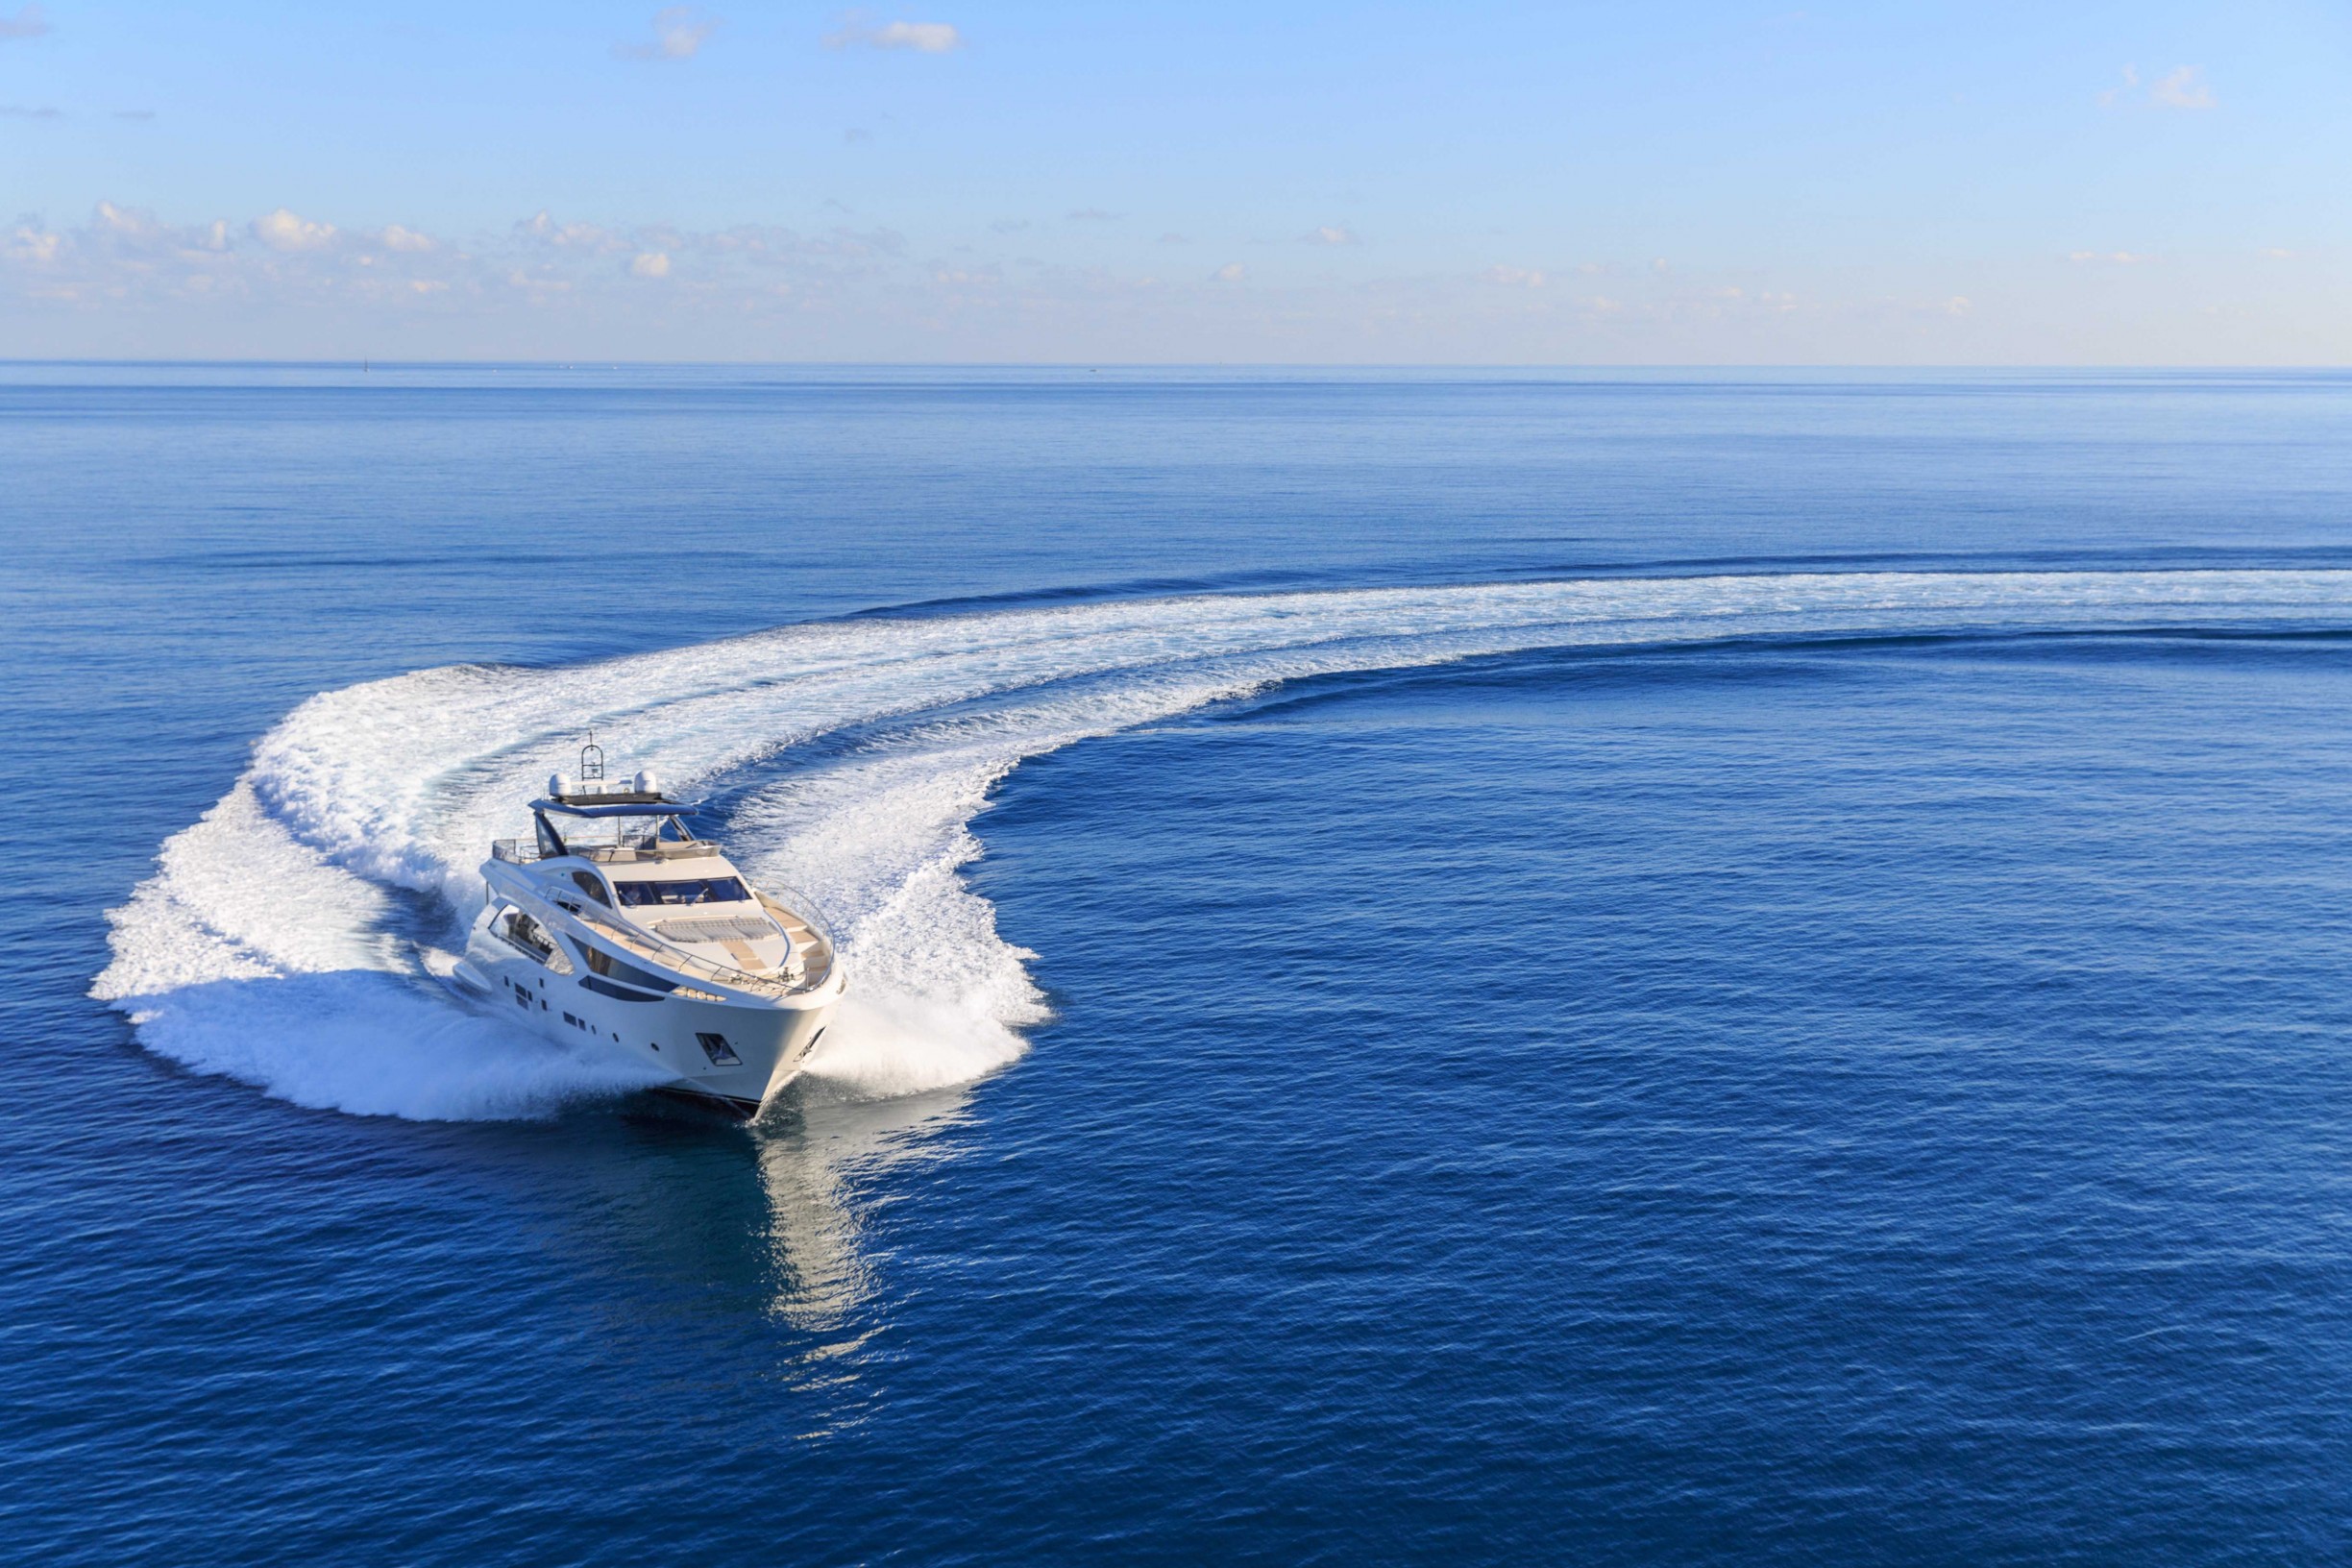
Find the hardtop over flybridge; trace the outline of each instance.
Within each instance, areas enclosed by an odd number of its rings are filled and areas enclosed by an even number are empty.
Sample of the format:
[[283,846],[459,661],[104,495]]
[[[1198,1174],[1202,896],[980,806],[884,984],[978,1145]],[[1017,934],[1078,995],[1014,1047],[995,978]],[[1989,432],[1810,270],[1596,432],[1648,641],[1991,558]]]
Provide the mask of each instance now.
[[578,774],[553,774],[545,796],[531,802],[532,837],[497,840],[481,870],[487,894],[455,976],[474,992],[506,1004],[550,1038],[627,1055],[667,1074],[666,1089],[748,1115],[800,1070],[822,1034],[845,983],[835,944],[812,904],[783,890],[760,891],[687,822],[699,808],[669,798],[649,772],[618,782],[605,779],[603,752],[592,740],[581,751]]

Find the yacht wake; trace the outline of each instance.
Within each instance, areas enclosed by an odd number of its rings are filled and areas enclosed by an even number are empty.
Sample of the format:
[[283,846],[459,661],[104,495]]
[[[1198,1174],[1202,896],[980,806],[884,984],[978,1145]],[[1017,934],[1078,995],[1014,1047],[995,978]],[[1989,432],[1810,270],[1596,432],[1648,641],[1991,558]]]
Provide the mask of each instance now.
[[854,1099],[920,1091],[981,1076],[1015,1059],[1044,1009],[1021,961],[958,870],[980,851],[971,828],[995,783],[1023,759],[1286,680],[1535,649],[1845,634],[2344,624],[2352,611],[2352,572],[2193,571],[2140,573],[1872,573],[1631,579],[1150,600],[939,617],[838,621],[551,671],[465,666],[429,670],[312,697],[259,741],[250,769],[211,812],[163,845],[155,873],[111,916],[113,958],[91,991],[130,1016],[144,1046],[306,1106],[428,1118],[524,1116],[642,1084],[636,1068],[575,1052],[459,1007],[430,978],[432,952],[478,904],[488,840],[526,828],[523,803],[593,724],[619,773],[652,767],[681,793],[734,792],[729,850],[756,880],[790,883],[826,907],[850,967],[850,990],[810,1071],[820,1090]]

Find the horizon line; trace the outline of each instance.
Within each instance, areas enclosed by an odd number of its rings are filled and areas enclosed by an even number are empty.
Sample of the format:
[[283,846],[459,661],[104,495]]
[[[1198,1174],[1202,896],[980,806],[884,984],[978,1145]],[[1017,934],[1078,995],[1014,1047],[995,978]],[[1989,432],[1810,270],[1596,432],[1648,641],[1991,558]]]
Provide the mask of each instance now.
[[365,355],[311,358],[188,356],[0,356],[0,367],[157,367],[353,369],[754,369],[1103,371],[1243,370],[1499,372],[1661,371],[2087,372],[2195,372],[2329,373],[2352,371],[2349,362],[2210,361],[1743,361],[1735,360],[1522,361],[1225,360],[770,359],[670,359],[580,355],[530,358],[395,358]]

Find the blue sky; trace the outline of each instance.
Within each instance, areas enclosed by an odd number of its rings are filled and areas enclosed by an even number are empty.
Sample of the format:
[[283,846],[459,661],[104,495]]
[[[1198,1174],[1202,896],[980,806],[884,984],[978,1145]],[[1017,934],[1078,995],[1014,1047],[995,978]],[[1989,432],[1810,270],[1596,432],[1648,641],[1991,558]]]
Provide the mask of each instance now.
[[943,1],[856,12],[804,5],[187,6],[0,2],[0,355],[1546,363],[2339,363],[2351,356],[2352,8],[2340,4],[1294,6],[1067,7]]

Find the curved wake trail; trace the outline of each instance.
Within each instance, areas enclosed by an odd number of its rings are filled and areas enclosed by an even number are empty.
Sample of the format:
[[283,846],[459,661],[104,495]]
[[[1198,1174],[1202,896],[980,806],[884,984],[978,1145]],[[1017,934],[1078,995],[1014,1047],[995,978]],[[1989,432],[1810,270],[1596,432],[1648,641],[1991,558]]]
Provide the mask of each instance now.
[[851,989],[811,1075],[852,1097],[912,1092],[971,1079],[1015,1059],[1042,1000],[958,869],[980,851],[969,828],[994,783],[1024,758],[1290,679],[1521,650],[1825,634],[2340,625],[2352,621],[2352,571],[1846,574],[1633,579],[1153,600],[924,619],[837,621],[558,670],[444,667],[327,693],[305,701],[257,744],[251,768],[211,812],[163,845],[156,870],[110,918],[113,959],[91,992],[128,1014],[148,1049],[307,1106],[433,1119],[541,1115],[571,1098],[638,1087],[635,1072],[463,1010],[429,982],[409,926],[460,923],[478,903],[488,840],[527,827],[522,804],[593,724],[619,772],[652,767],[686,794],[727,786],[755,766],[783,775],[743,798],[727,833],[732,853],[756,879],[792,882],[830,909],[850,964]]

